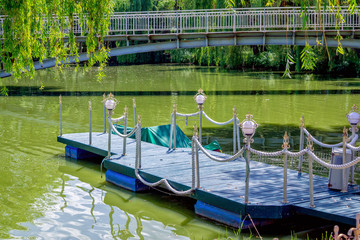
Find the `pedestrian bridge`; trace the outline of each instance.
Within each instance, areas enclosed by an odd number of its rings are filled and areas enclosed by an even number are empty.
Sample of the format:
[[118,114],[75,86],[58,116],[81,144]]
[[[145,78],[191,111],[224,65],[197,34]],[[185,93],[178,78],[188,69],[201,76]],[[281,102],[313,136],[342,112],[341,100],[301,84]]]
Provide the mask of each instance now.
[[[110,49],[109,55],[113,56],[183,48],[195,48],[211,46],[268,45],[306,45],[326,45],[330,47],[336,47],[340,44],[337,39],[338,33],[344,38],[340,41],[343,47],[360,48],[360,24],[359,7],[353,13],[344,6],[340,12],[344,20],[340,19],[336,9],[318,9],[311,7],[304,11],[299,7],[226,9],[200,10],[163,11],[151,12],[127,12],[121,13],[117,12],[110,16],[110,22],[108,34],[104,40],[109,42],[114,41],[123,42],[122,47]],[[72,27],[78,42],[86,42],[87,28],[86,23],[81,23],[79,17],[75,15]],[[36,69],[51,67],[55,66],[55,62],[52,58],[41,64],[35,64]],[[3,24],[5,17],[0,15],[0,39],[3,35]],[[79,55],[80,62],[88,59],[86,52]],[[76,62],[74,58],[69,58],[68,63]],[[68,28],[63,32],[69,32]]]

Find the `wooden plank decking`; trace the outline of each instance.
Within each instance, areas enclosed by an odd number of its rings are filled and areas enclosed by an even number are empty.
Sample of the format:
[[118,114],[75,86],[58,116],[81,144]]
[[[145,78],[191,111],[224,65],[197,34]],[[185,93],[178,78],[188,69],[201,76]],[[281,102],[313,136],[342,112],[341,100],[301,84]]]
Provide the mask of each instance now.
[[[347,224],[354,225],[356,213],[360,213],[360,198],[358,186],[349,186],[349,193],[344,193],[328,190],[328,179],[324,177],[314,176],[314,190],[315,208],[309,207],[309,178],[307,173],[298,174],[295,170],[288,170],[288,204],[282,203],[283,189],[283,168],[254,161],[250,162],[250,187],[249,204],[244,204],[245,180],[245,161],[241,159],[232,162],[222,163],[212,161],[200,152],[200,184],[201,188],[196,190],[190,197],[197,200],[242,216],[249,214],[255,219],[281,219],[297,214],[305,214]],[[169,152],[167,148],[148,143],[142,142],[141,154],[142,158],[141,174],[147,181],[154,182],[164,178],[168,179],[171,184],[179,190],[186,190],[191,188],[191,149],[179,149]],[[122,139],[113,134],[111,147],[113,155],[111,160],[107,160],[103,163],[106,169],[131,177],[136,178],[134,173],[135,155],[135,140],[127,139],[127,155],[122,157],[122,150],[123,144]],[[88,133],[74,133],[57,137],[59,142],[103,156],[107,156],[107,134],[93,133],[92,145],[88,145]],[[228,156],[222,153],[213,152],[216,156]]]

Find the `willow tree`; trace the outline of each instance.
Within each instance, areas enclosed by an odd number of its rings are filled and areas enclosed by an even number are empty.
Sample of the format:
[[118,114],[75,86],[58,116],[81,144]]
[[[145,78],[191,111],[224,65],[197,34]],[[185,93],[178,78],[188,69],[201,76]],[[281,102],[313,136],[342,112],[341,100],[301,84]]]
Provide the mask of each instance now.
[[[342,15],[342,9],[346,8],[353,14],[360,14],[357,12],[358,0],[295,0],[291,1],[277,0],[268,0],[266,4],[267,7],[273,7],[284,6],[287,4],[294,6],[301,6],[301,16],[303,20],[303,30],[307,31],[309,29],[308,25],[308,21],[309,17],[308,11],[311,6],[315,7],[318,13],[318,18],[317,18],[319,22],[317,31],[322,32],[324,37],[323,42],[319,39],[316,39],[316,46],[310,46],[308,39],[306,34],[305,37],[305,45],[301,52],[300,56],[301,64],[301,69],[308,70],[315,70],[317,63],[317,56],[313,48],[320,47],[325,47],[329,61],[331,57],[328,49],[326,40],[324,27],[322,24],[322,10],[330,11],[336,13],[336,20],[335,29],[337,32],[336,39],[338,43],[336,50],[336,55],[340,54],[342,55],[344,54],[344,50],[342,46],[341,41],[343,38],[340,31],[342,25],[345,21]],[[291,77],[290,66],[295,63],[295,59],[292,55],[289,46],[287,46],[286,66],[284,76]]]
[[92,66],[98,63],[100,70],[98,76],[99,81],[103,76],[102,69],[106,64],[108,57],[108,50],[104,43],[104,37],[107,33],[109,24],[109,18],[112,13],[112,0],[0,0],[0,14],[5,15],[5,20],[3,24],[3,34],[0,33],[0,39],[2,39],[0,51],[0,58],[4,65],[6,72],[11,72],[16,79],[20,78],[23,73],[32,78],[35,70],[34,65],[35,60],[41,63],[46,59],[54,58],[58,67],[66,63],[69,57],[78,58],[79,46],[76,42],[73,26],[74,22],[86,29],[86,48],[89,59],[85,66]]

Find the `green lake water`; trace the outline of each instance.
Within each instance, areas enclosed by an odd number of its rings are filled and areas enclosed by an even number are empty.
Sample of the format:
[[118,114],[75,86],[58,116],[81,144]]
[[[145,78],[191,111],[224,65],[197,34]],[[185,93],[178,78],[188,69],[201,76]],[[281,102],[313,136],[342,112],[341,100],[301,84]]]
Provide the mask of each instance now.
[[[264,149],[280,149],[282,136],[287,130],[294,139],[292,146],[296,148],[300,117],[304,115],[307,128],[323,141],[332,143],[341,141],[342,128],[348,125],[345,115],[354,103],[359,104],[360,80],[355,78],[342,78],[320,77],[312,75],[297,75],[292,79],[281,79],[281,74],[230,72],[215,68],[169,65],[141,65],[135,66],[108,67],[104,70],[107,76],[101,83],[96,81],[96,67],[89,73],[76,72],[70,67],[60,72],[52,69],[36,72],[34,80],[24,79],[17,82],[10,78],[0,80],[0,85],[8,87],[10,97],[0,97],[0,217],[0,239],[22,238],[29,239],[192,239],[215,239],[226,234],[232,236],[232,230],[194,215],[192,203],[185,199],[177,200],[170,196],[151,193],[137,194],[117,188],[100,177],[99,162],[76,161],[64,158],[64,145],[56,142],[56,138],[59,133],[59,94],[63,94],[63,133],[88,132],[88,101],[92,101],[94,131],[103,131],[102,93],[114,92],[119,102],[114,114],[120,116],[125,105],[131,109],[134,96],[137,104],[137,112],[141,114],[143,127],[169,123],[173,104],[177,104],[178,112],[190,113],[198,111],[193,96],[201,87],[208,96],[204,108],[205,112],[216,121],[226,121],[232,117],[232,107],[236,107],[240,121],[249,111],[260,125],[256,135],[256,147]],[[231,151],[232,127],[219,128],[204,120],[204,140],[218,140],[225,151]],[[291,227],[283,231],[266,233],[268,239],[275,237],[288,240]],[[179,121],[179,126],[190,136],[194,122],[190,118],[187,127],[184,121]],[[40,90],[41,82],[46,88]],[[129,125],[134,125],[131,118]]]

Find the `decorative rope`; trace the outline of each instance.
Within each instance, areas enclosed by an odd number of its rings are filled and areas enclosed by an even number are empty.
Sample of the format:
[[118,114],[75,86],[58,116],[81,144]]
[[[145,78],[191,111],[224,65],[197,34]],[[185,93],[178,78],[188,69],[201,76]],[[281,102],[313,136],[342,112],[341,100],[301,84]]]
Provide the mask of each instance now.
[[183,191],[176,190],[169,182],[167,179],[162,179],[156,182],[152,183],[147,181],[141,176],[139,171],[139,167],[141,167],[141,122],[139,119],[139,123],[134,129],[136,128],[136,147],[135,168],[135,174],[137,178],[138,179],[144,184],[150,187],[154,188],[158,186],[163,184],[166,188],[167,189],[177,195],[182,195],[182,196],[186,195],[190,195],[194,190],[195,177],[194,175],[195,171],[194,166],[194,159],[192,159],[192,186],[189,190]]
[[162,184],[164,184],[168,190],[169,190],[175,194],[178,195],[189,195],[195,190],[192,188],[188,189],[190,190],[183,191],[179,191],[172,187],[170,183],[169,183],[167,179],[162,179],[156,182],[152,183],[149,182],[142,178],[139,172],[138,168],[135,169],[135,174],[138,179],[144,184],[148,186],[153,188],[158,186]]
[[327,144],[323,143],[316,139],[304,128],[304,130],[303,128],[305,134],[312,139],[314,143],[315,143],[322,147],[328,148],[339,147],[343,146],[343,142],[336,144]]
[[346,147],[355,152],[360,150],[360,145],[359,147],[355,147],[353,146],[357,140],[359,136],[356,134],[352,141],[350,143],[346,143]]
[[233,122],[234,121],[232,117],[230,120],[229,120],[225,122],[218,122],[214,120],[207,116],[207,115],[203,110],[203,115],[206,119],[212,123],[216,124],[217,125],[227,125]]
[[265,152],[256,150],[250,147],[247,147],[247,151],[248,150],[252,153],[258,155],[269,157],[281,156],[281,155],[285,154],[285,151],[283,150],[275,152]]
[[353,166],[359,162],[360,162],[360,157],[359,157],[352,161],[344,164],[339,165],[331,164],[328,163],[322,160],[316,156],[313,152],[309,151],[306,153],[311,157],[317,162],[323,166],[328,168],[335,169],[345,169]]
[[192,139],[202,152],[208,157],[212,160],[219,162],[229,162],[234,160],[242,156],[243,153],[245,149],[244,148],[244,147],[241,149],[234,155],[228,158],[224,158],[216,157],[208,152],[201,144],[198,140],[196,136],[194,136],[193,139]]
[[118,118],[111,118],[112,123],[113,122],[117,122],[116,123],[125,119],[125,116],[122,116]]
[[176,112],[176,115],[182,117],[193,117],[199,115],[200,111],[198,111],[198,112],[190,114],[184,114]]
[[108,120],[109,124],[114,132],[119,136],[123,138],[127,138],[133,135],[136,131],[138,127],[138,125],[135,126],[132,131],[128,134],[122,134],[119,132],[118,131],[112,123],[110,118],[108,116]]

